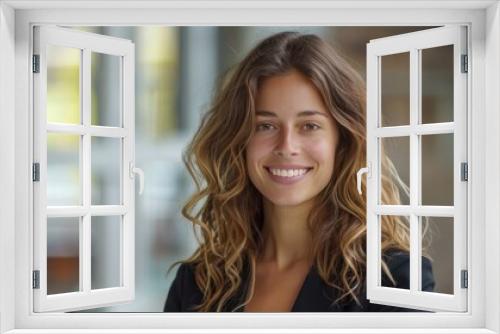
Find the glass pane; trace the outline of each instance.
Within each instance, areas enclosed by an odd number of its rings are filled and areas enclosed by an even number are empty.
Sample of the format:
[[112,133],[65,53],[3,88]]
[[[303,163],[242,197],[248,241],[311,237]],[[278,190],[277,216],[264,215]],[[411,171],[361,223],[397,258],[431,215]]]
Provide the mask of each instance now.
[[92,103],[91,124],[94,125],[121,127],[121,56],[108,55],[100,53],[92,52]]
[[[403,289],[409,289],[410,285],[410,272],[409,259],[410,237],[410,225],[408,216],[395,216],[384,215],[379,216],[380,224],[381,247],[384,251],[382,254],[381,265],[379,269],[381,279],[381,286],[388,287],[395,287]],[[383,263],[387,264],[387,269],[391,270],[391,274],[397,275],[397,277],[393,277],[394,283],[389,277],[383,269]]]
[[409,177],[410,169],[409,165],[410,157],[410,138],[406,137],[379,138],[380,146],[381,163],[380,170],[380,192],[379,203],[389,205],[409,205]]
[[96,137],[92,137],[91,142],[92,188],[92,205],[114,205],[121,204],[121,147],[121,138]]
[[[453,294],[453,281],[454,271],[453,267],[454,261],[453,251],[454,243],[454,226],[452,217],[420,217],[422,248],[422,290],[427,291],[432,291],[440,293]],[[435,283],[434,286],[431,284],[433,279]],[[424,257],[428,259],[427,262]]]
[[81,50],[79,49],[58,46],[48,45],[47,50],[47,104],[46,106],[48,122],[55,122],[76,124],[80,124],[80,68]]
[[49,133],[47,135],[47,205],[81,205],[81,191],[79,155],[80,147],[80,135]]
[[66,217],[62,218],[47,218],[47,294],[53,294],[79,291],[79,217]]
[[422,205],[433,205],[454,206],[453,187],[453,134],[438,134],[436,135],[425,135],[421,136],[422,168]]
[[92,239],[91,244],[91,289],[96,289],[114,287],[120,286],[121,252],[121,216],[95,216],[91,218],[91,235]]
[[408,52],[398,54],[383,56],[381,58],[381,126],[383,127],[387,126],[408,125],[410,121],[410,57]]
[[453,45],[449,45],[435,48],[425,49],[421,50],[422,81],[421,85],[422,93],[422,123],[453,122],[453,81],[454,77],[453,72]]

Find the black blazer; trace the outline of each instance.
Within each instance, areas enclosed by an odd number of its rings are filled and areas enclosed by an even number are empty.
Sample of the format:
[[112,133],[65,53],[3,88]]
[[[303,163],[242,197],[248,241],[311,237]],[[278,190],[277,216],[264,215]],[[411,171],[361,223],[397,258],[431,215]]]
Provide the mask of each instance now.
[[[370,303],[366,298],[366,283],[358,298],[361,304],[360,306],[354,301],[341,304],[333,302],[337,296],[337,291],[324,283],[313,265],[305,279],[292,308],[291,312],[421,312],[416,310]],[[169,291],[164,307],[164,312],[193,312],[191,307],[201,304],[203,295],[195,283],[193,269],[190,265],[182,264],[179,268]],[[387,264],[396,282],[396,288],[409,289],[409,254],[402,252],[394,252],[386,257]],[[235,296],[231,298],[223,308],[222,312],[243,312],[243,307],[235,308],[241,304],[246,296],[249,283],[249,264],[245,263],[242,282]],[[435,284],[433,276],[431,263],[428,258],[422,257],[422,287],[424,291],[433,291]],[[387,276],[383,274],[382,281],[382,286],[394,286]]]

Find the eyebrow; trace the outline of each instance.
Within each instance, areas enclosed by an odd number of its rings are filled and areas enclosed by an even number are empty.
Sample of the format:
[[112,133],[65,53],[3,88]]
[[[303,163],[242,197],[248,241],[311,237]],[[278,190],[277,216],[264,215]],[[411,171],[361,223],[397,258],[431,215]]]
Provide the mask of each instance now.
[[[324,117],[328,117],[327,114],[318,111],[312,110],[305,110],[300,112],[296,115],[299,117],[311,116],[315,115],[319,115]],[[257,110],[256,112],[256,116],[276,117],[278,117],[276,113],[270,111],[264,110]]]

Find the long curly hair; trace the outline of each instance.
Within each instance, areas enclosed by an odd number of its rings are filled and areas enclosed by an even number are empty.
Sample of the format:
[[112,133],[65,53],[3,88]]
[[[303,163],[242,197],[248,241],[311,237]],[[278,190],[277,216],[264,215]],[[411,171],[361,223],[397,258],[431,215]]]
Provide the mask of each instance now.
[[[365,86],[362,78],[331,46],[316,35],[293,32],[281,32],[264,39],[239,63],[223,77],[209,110],[203,116],[199,128],[183,154],[183,160],[197,188],[182,209],[183,216],[191,221],[199,246],[190,258],[172,264],[187,263],[193,266],[196,283],[203,295],[202,304],[195,306],[194,311],[221,311],[230,298],[236,294],[242,282],[241,274],[246,260],[250,265],[251,283],[250,292],[241,306],[248,303],[253,294],[256,260],[263,247],[262,226],[264,221],[262,196],[250,181],[246,167],[245,150],[254,130],[254,110],[258,86],[263,79],[285,73],[293,69],[298,70],[312,82],[321,95],[328,110],[338,125],[339,139],[333,172],[335,176],[317,196],[314,207],[309,214],[308,223],[313,239],[314,263],[323,282],[341,292],[336,302],[354,300],[359,303],[357,296],[363,288],[366,260],[366,198],[357,193],[356,172],[366,165],[366,131]],[[381,216],[382,251],[393,249],[409,251],[409,225],[404,217]],[[400,189],[408,195],[408,187],[401,181],[391,161],[382,150],[382,170],[388,172],[381,175],[381,202],[389,204],[400,204]],[[383,261],[382,269],[394,283],[387,266]],[[364,195],[367,187],[363,180],[362,185]]]

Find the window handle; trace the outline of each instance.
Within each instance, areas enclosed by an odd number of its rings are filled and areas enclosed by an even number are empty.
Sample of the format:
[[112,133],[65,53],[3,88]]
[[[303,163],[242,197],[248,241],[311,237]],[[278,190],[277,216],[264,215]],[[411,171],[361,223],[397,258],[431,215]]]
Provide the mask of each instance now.
[[144,186],[144,174],[143,170],[137,167],[135,167],[133,162],[130,162],[129,165],[129,170],[130,174],[129,175],[131,179],[134,179],[136,173],[139,177],[139,194],[140,196],[143,192]]
[[362,193],[361,184],[361,180],[362,174],[367,174],[367,178],[370,178],[371,176],[371,163],[369,162],[367,167],[362,168],[358,170],[357,175],[357,189],[359,194],[361,195]]

